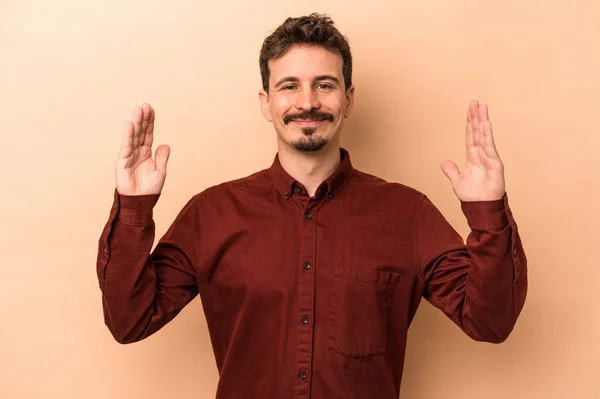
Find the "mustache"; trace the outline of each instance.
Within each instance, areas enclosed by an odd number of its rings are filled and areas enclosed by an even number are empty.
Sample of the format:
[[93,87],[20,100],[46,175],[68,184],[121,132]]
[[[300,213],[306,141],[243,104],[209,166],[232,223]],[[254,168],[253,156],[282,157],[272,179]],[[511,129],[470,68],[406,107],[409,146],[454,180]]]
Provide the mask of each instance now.
[[334,116],[332,114],[313,110],[305,111],[300,113],[292,114],[286,114],[283,119],[284,124],[286,125],[293,120],[304,120],[308,119],[321,121],[324,120],[332,122],[334,120]]

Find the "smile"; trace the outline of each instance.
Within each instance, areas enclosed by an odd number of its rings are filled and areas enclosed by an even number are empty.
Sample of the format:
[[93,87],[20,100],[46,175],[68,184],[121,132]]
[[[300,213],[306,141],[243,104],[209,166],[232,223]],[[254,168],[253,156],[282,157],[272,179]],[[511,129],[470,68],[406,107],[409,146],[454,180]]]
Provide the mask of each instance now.
[[292,120],[291,122],[299,125],[305,127],[312,127],[317,126],[325,122],[326,121],[320,120],[303,120],[305,119],[299,120],[300,119],[296,120]]

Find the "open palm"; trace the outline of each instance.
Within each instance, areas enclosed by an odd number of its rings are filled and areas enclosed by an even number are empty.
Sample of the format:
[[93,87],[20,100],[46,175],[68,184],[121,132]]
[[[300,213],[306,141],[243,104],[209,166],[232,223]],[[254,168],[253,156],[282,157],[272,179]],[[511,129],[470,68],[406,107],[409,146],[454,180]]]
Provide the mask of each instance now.
[[456,195],[460,201],[488,201],[501,199],[505,192],[504,167],[496,149],[493,136],[492,126],[488,114],[487,104],[480,104],[476,101],[472,101],[467,112],[466,135],[466,164],[461,174],[453,161],[444,161],[441,166],[443,171],[449,179]]
[[128,122],[125,128],[122,145],[115,166],[116,188],[119,193],[125,195],[136,195],[157,194],[161,192],[166,178],[166,167],[170,152],[170,148],[166,145],[162,145],[157,148],[154,161],[152,157],[152,149],[155,114],[151,106],[146,103],[134,109],[132,121]]

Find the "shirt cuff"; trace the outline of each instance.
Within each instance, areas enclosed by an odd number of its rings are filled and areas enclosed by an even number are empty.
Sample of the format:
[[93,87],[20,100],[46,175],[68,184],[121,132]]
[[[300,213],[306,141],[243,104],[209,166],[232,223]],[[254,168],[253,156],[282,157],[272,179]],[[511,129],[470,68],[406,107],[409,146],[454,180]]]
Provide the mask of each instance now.
[[117,212],[117,221],[125,224],[144,225],[152,222],[153,214],[153,209],[158,201],[160,194],[134,195],[126,195],[120,194],[115,188],[115,208]]
[[509,216],[508,197],[505,192],[504,197],[498,200],[484,201],[461,202],[461,207],[470,228],[475,231],[496,230],[502,229],[509,225]]

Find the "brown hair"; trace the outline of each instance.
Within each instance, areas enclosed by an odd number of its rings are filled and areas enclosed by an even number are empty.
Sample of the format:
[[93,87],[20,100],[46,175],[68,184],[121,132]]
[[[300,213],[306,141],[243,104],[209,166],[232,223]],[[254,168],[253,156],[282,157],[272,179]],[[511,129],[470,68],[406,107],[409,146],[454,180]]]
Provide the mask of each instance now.
[[315,13],[297,18],[288,18],[270,35],[264,41],[260,53],[259,62],[263,88],[268,94],[270,72],[268,62],[283,56],[295,45],[307,44],[320,46],[330,51],[341,55],[343,62],[343,72],[345,88],[348,89],[352,84],[352,58],[347,38],[340,33],[329,16]]

